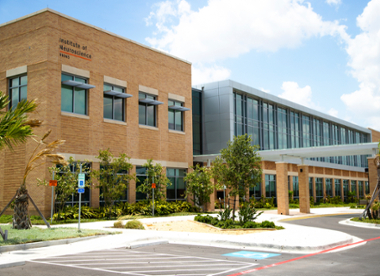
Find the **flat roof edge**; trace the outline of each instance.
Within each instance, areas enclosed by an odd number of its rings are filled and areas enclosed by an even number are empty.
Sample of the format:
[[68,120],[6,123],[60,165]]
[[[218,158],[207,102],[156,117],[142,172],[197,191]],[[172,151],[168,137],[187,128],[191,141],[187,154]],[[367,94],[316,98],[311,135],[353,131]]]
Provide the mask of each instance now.
[[0,28],[1,27],[15,23],[42,13],[46,12],[50,12],[60,16],[79,23],[84,25],[90,27],[108,34],[119,38],[124,40],[135,44],[145,48],[167,56],[191,65],[192,65],[192,63],[188,61],[175,56],[165,52],[148,46],[143,44],[124,37],[116,34],[112,32],[108,31],[96,26],[85,22],[67,15],[51,9],[49,8],[45,8],[43,9],[10,21],[0,24]]

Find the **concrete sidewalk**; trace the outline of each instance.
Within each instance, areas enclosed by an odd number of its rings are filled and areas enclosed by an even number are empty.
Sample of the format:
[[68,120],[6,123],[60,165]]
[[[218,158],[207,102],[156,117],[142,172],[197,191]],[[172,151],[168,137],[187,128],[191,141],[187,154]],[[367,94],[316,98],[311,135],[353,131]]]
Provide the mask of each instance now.
[[[94,250],[98,250],[122,247],[128,247],[135,243],[153,243],[158,241],[167,241],[172,243],[200,245],[229,248],[237,248],[249,250],[263,250],[267,251],[301,253],[303,254],[315,252],[358,241],[357,238],[342,232],[318,228],[294,225],[280,220],[289,219],[300,219],[308,217],[326,215],[354,213],[361,213],[362,210],[343,208],[319,208],[311,209],[311,214],[301,214],[298,209],[290,209],[290,216],[278,215],[276,210],[265,211],[262,215],[258,217],[257,221],[261,221],[268,220],[284,227],[284,230],[263,232],[259,233],[243,235],[231,235],[162,231],[149,231],[118,229],[107,228],[113,226],[114,221],[106,221],[90,223],[81,223],[81,229],[100,229],[112,231],[122,231],[122,234],[118,235],[103,236],[93,239],[87,239],[78,241],[73,243],[57,245],[57,241],[50,246],[46,246],[49,242],[45,243],[43,247],[12,251],[0,253],[0,268],[15,265],[19,265],[28,260],[47,257],[85,252]],[[142,222],[147,223],[166,221],[170,221],[193,220],[194,216],[184,216],[182,217],[168,217],[141,219]],[[77,224],[67,224],[65,225],[55,225],[52,227],[77,227]]]

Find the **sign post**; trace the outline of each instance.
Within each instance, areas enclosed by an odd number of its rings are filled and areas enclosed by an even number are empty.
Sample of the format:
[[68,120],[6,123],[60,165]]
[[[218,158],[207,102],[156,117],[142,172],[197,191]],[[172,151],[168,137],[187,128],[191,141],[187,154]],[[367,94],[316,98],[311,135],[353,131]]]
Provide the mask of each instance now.
[[53,170],[52,176],[52,180],[49,181],[49,186],[53,187],[52,188],[52,192],[51,207],[51,224],[53,220],[54,201],[54,197],[55,197],[54,189],[56,185],[57,187],[57,182],[55,179],[54,181],[55,173]]
[[154,177],[152,177],[152,183],[153,181],[152,186],[152,197],[153,203],[152,210],[152,214],[154,217],[154,206],[155,208],[154,203],[154,191],[156,187],[156,184],[154,182]]
[[85,175],[86,174],[82,173],[82,162],[80,165],[80,173],[78,175],[78,184],[79,202],[79,206],[78,223],[78,232],[81,232],[80,228],[81,210],[81,194],[84,193],[85,183]]

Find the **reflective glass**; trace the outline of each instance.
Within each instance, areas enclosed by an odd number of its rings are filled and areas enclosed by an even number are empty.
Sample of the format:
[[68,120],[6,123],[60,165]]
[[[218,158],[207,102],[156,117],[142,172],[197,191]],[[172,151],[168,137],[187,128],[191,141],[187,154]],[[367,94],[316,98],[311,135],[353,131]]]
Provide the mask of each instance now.
[[123,121],[123,105],[124,99],[122,98],[114,97],[114,119],[116,120]]
[[22,86],[21,88],[20,86],[20,91],[21,89],[20,94],[21,98],[20,101],[26,99],[27,99],[27,86]]
[[112,119],[112,97],[110,97],[104,96],[104,104],[103,108],[104,112],[104,118],[108,119]]
[[169,125],[169,129],[175,129],[174,119],[174,115],[175,111],[174,110],[170,110],[169,108],[168,115]]
[[73,112],[73,105],[72,107],[73,100],[72,96],[73,96],[72,88],[71,87],[66,85],[62,85],[61,92],[61,110],[64,111],[69,112]]
[[74,113],[86,115],[86,92],[84,89],[76,88],[75,87],[74,98]]
[[176,123],[175,129],[179,131],[182,131],[182,112],[180,111],[176,111],[175,114],[175,125]]
[[149,126],[155,126],[155,106],[151,105],[148,105],[147,108],[147,115],[148,119],[147,124]]
[[27,85],[27,76],[25,75],[26,76],[22,76],[20,79],[20,85]]
[[108,84],[104,84],[103,89],[103,91],[107,91],[112,90],[112,86]]
[[145,120],[146,122],[146,114],[145,116],[146,110],[146,105],[144,104],[139,104],[139,124],[145,125],[146,124]]

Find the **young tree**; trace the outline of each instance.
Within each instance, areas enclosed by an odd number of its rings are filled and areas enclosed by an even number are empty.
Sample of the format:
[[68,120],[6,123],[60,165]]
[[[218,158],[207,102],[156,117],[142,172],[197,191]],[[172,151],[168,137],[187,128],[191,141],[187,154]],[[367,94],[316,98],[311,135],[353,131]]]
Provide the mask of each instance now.
[[147,194],[147,199],[152,199],[152,183],[156,183],[156,187],[154,193],[154,200],[162,200],[165,196],[164,192],[170,181],[163,172],[163,168],[161,164],[157,164],[153,165],[152,159],[148,159],[147,162],[142,166],[146,168],[146,173],[147,177],[142,184],[137,187],[136,191]]
[[203,207],[205,203],[210,203],[210,196],[213,192],[215,188],[220,188],[211,182],[212,175],[210,169],[206,167],[200,167],[198,163],[194,168],[192,172],[188,172],[184,179],[186,181],[186,185],[185,198],[191,197],[190,198],[194,203],[195,205],[200,207],[203,212]]
[[107,149],[108,150],[100,150],[99,154],[96,158],[100,160],[100,169],[91,172],[91,178],[97,180],[94,186],[101,189],[101,193],[100,196],[104,198],[106,208],[108,208],[108,217],[111,217],[112,208],[115,201],[119,199],[125,192],[128,186],[130,181],[136,179],[135,175],[128,174],[133,167],[133,166],[129,161],[130,158],[125,155],[127,154],[121,154],[119,158],[114,158],[111,152]]
[[[13,229],[29,229],[31,225],[28,214],[29,198],[30,197],[26,188],[26,180],[30,172],[31,172],[36,168],[45,164],[49,161],[48,160],[56,164],[64,164],[66,163],[63,156],[53,153],[59,146],[65,143],[65,140],[56,140],[50,143],[46,142],[47,137],[50,135],[51,131],[50,129],[39,141],[33,138],[32,138],[37,144],[37,145],[28,161],[24,174],[22,183],[20,187],[16,192],[14,209],[13,222]],[[45,147],[41,150],[40,147]]]
[[9,104],[8,96],[4,94],[0,90],[0,150],[6,147],[13,150],[13,146],[26,142],[26,138],[33,136],[32,127],[39,126],[41,125],[41,121],[37,120],[28,120],[27,114],[33,113],[37,109],[37,104],[35,100],[30,101],[24,100],[18,103],[17,107],[13,109],[6,110]]
[[[65,204],[69,197],[73,194],[77,192],[78,184],[78,175],[80,171],[80,163],[75,161],[72,157],[70,157],[67,164],[64,164],[60,166],[53,166],[48,169],[50,173],[55,175],[55,180],[57,180],[57,185],[55,188],[56,202],[59,202],[58,209],[58,214],[62,212],[64,211]],[[82,173],[89,173],[90,169],[86,166],[82,166]],[[44,181],[39,180],[39,185],[43,185],[47,186],[48,182],[44,180]],[[91,186],[86,182],[85,186],[88,187]],[[58,221],[60,216],[58,215]]]
[[213,164],[212,171],[215,179],[228,188],[231,189],[230,194],[234,198],[233,211],[233,219],[235,219],[236,202],[236,198],[240,191],[246,192],[249,188],[254,187],[261,182],[261,176],[262,172],[260,163],[261,159],[257,152],[259,146],[251,146],[252,141],[251,136],[245,135],[234,137],[232,142],[228,141],[227,148],[220,150],[221,156],[216,158]]

